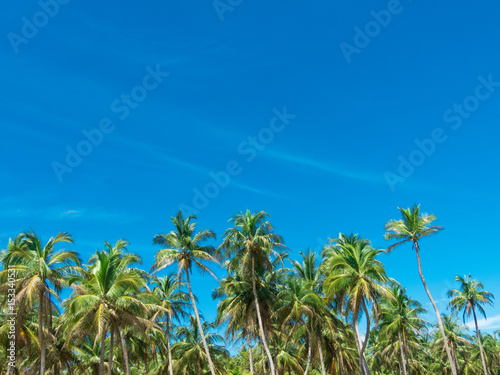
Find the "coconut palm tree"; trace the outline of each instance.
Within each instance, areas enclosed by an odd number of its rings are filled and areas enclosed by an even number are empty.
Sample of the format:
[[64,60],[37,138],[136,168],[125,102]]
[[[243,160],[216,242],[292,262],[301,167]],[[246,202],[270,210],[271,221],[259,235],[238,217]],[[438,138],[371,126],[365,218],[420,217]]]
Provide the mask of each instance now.
[[405,375],[410,371],[409,358],[411,352],[408,338],[418,333],[424,329],[427,322],[418,316],[426,311],[419,303],[407,296],[405,289],[398,285],[389,288],[389,294],[382,297],[381,302],[380,323],[379,325],[381,336],[390,338],[388,339],[396,338],[400,350],[401,366]]
[[[383,251],[373,248],[368,240],[359,238],[357,234],[346,235],[341,233],[338,239],[330,240],[334,245],[329,245],[323,250],[325,279],[323,288],[326,297],[331,300],[336,300],[337,304],[344,310],[347,316],[351,312],[357,347],[362,374],[366,375],[370,374],[368,364],[364,353],[367,345],[370,331],[370,317],[368,304],[372,305],[376,312],[379,306],[378,299],[386,291],[382,285],[387,279],[383,264],[375,258]],[[358,326],[358,319],[361,309],[366,316],[367,328],[365,340],[361,339]]]
[[387,253],[389,253],[396,247],[408,242],[412,243],[412,247],[416,253],[419,274],[429,299],[434,308],[438,323],[439,328],[443,337],[444,346],[451,366],[452,375],[458,375],[457,369],[453,360],[451,351],[445,335],[444,328],[438,308],[431,294],[424,277],[421,266],[419,241],[424,237],[434,234],[443,229],[442,227],[432,225],[433,221],[438,220],[434,215],[430,215],[425,213],[421,214],[419,205],[415,205],[411,208],[405,209],[398,207],[402,216],[401,220],[391,220],[386,223],[385,227],[386,233],[384,237],[387,240],[395,239],[400,240],[387,248]]
[[[79,275],[75,275],[69,280],[69,284],[74,290],[72,296],[63,302],[63,306],[66,310],[61,329],[65,330],[68,342],[74,339],[78,341],[87,336],[89,332],[96,332],[94,346],[100,341],[100,354],[99,375],[103,375],[106,349],[106,337],[108,332],[117,333],[122,350],[124,363],[125,373],[130,375],[130,365],[124,335],[123,328],[128,326],[143,332],[153,324],[146,318],[150,311],[156,311],[161,308],[147,298],[151,295],[140,291],[146,284],[142,274],[135,269],[129,268],[131,264],[139,262],[141,258],[133,254],[123,253],[128,242],[119,240],[113,248],[109,243],[105,243],[107,250],[98,251],[89,259],[91,264]],[[112,366],[112,350],[113,334],[110,341],[111,348],[109,366]]]
[[293,334],[299,329],[303,327],[306,332],[307,356],[307,361],[304,375],[307,375],[309,371],[312,357],[313,343],[313,322],[320,321],[324,310],[324,306],[322,298],[311,289],[312,284],[306,282],[301,279],[293,277],[288,277],[285,281],[278,296],[278,302],[275,311],[273,315],[282,328],[289,326],[288,334]]
[[[457,354],[459,351],[460,347],[465,347],[464,352],[470,353],[472,346],[470,340],[470,336],[465,332],[469,330],[468,326],[460,324],[458,320],[453,315],[441,314],[441,317],[446,336],[446,339],[449,344],[450,350],[452,354],[452,361],[458,369],[459,358]],[[440,356],[445,354],[444,345],[444,341],[437,331],[435,332],[434,347],[435,350]]]
[[176,373],[183,373],[188,374],[201,375],[204,371],[203,363],[206,362],[206,353],[204,349],[206,343],[209,349],[210,354],[215,360],[214,371],[216,365],[218,369],[217,373],[220,374],[222,369],[222,364],[216,359],[220,356],[226,358],[229,354],[223,345],[218,344],[223,342],[223,338],[218,334],[209,331],[215,328],[214,323],[203,322],[201,326],[203,333],[199,330],[199,326],[195,317],[191,316],[189,320],[189,325],[177,327],[175,331],[175,336],[180,340],[172,346],[172,351],[177,359],[176,368]]
[[196,227],[197,223],[192,221],[197,219],[194,215],[190,215],[186,220],[180,210],[177,215],[171,218],[176,230],[172,231],[167,234],[158,234],[154,236],[152,243],[166,247],[157,252],[154,264],[150,270],[157,272],[177,262],[179,280],[181,280],[183,271],[185,275],[189,294],[198,325],[199,331],[204,347],[211,374],[216,375],[215,370],[208,346],[206,342],[194,295],[191,288],[190,275],[192,272],[193,265],[203,273],[207,272],[217,280],[216,276],[202,261],[209,261],[218,263],[217,259],[213,256],[215,249],[211,246],[202,246],[201,244],[210,239],[215,239],[215,232],[205,229],[196,233]]
[[67,276],[74,272],[80,264],[78,254],[74,251],[63,250],[55,251],[55,246],[60,243],[73,243],[72,235],[64,232],[58,233],[55,237],[51,237],[44,246],[42,240],[31,230],[19,234],[6,251],[2,253],[2,260],[5,270],[0,273],[0,279],[5,279],[8,272],[7,267],[12,266],[16,270],[17,278],[17,285],[16,300],[19,305],[26,305],[28,309],[33,309],[38,301],[38,343],[40,351],[40,374],[45,375],[46,369],[46,339],[52,331],[52,310],[53,304],[51,297],[59,299],[58,293],[62,290]]
[[180,289],[181,286],[177,277],[173,274],[170,274],[165,277],[154,277],[152,280],[154,287],[153,292],[161,303],[162,310],[155,313],[153,320],[156,320],[160,318],[165,318],[164,324],[165,328],[164,330],[166,338],[169,363],[169,369],[170,375],[173,375],[173,365],[171,349],[171,324],[173,319],[179,320],[182,317],[187,315],[186,310],[188,307],[189,296]]
[[[301,280],[320,298],[322,298],[321,294],[324,276],[317,264],[317,258],[315,253],[308,249],[307,253],[300,252],[302,259],[302,264],[296,260],[291,260],[293,267],[293,273],[290,277],[295,277]],[[330,324],[335,325],[337,321],[333,315],[325,308],[326,304],[323,300],[322,303],[314,309],[314,315],[311,322],[313,325],[313,336],[317,342],[317,350],[321,367],[322,375],[326,375],[326,370],[323,349],[323,332],[325,325],[325,320],[329,321]]]
[[[239,334],[241,338],[245,337],[248,346],[249,364],[250,375],[254,375],[254,366],[252,343],[252,339],[257,326],[254,300],[253,296],[251,280],[246,280],[242,274],[242,270],[229,271],[228,276],[220,281],[220,285],[212,294],[214,299],[222,298],[217,307],[217,317],[215,323],[219,326],[223,324],[226,326],[226,338],[232,339]],[[259,289],[259,299],[262,303],[266,303],[263,293],[265,286]]]
[[269,347],[268,338],[264,326],[258,292],[261,282],[260,276],[266,272],[273,273],[273,266],[272,257],[278,258],[282,257],[281,252],[284,248],[284,242],[281,236],[274,233],[274,229],[270,222],[266,220],[269,214],[263,211],[253,214],[248,210],[244,213],[240,213],[229,220],[234,223],[234,227],[226,230],[223,241],[219,248],[222,252],[222,258],[232,258],[229,263],[228,267],[232,269],[237,268],[250,271],[252,282],[252,288],[261,341],[268,359],[270,368],[271,375],[276,375],[275,367]]
[[466,277],[456,276],[455,281],[460,283],[459,289],[451,289],[448,293],[448,295],[451,299],[448,305],[455,314],[462,310],[463,310],[463,320],[465,324],[465,318],[473,315],[480,352],[484,373],[485,375],[489,375],[486,361],[482,345],[481,338],[476,315],[476,308],[486,319],[486,313],[481,305],[488,304],[492,306],[494,297],[492,293],[482,290],[484,287],[482,283],[475,280],[470,275]]

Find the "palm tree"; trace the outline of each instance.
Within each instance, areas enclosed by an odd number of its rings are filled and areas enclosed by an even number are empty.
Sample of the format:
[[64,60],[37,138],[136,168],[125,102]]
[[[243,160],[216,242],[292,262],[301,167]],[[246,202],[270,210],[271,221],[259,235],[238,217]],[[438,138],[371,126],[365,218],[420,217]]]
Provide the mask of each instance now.
[[190,277],[193,265],[203,273],[207,272],[217,280],[216,275],[201,261],[211,261],[219,263],[213,255],[215,249],[211,246],[201,246],[201,243],[211,239],[215,239],[215,232],[205,229],[195,233],[197,222],[190,222],[197,219],[194,215],[190,215],[186,220],[183,215],[181,210],[177,215],[171,218],[176,230],[166,234],[158,234],[154,236],[153,243],[167,247],[158,251],[156,255],[156,262],[151,268],[155,273],[177,262],[178,268],[178,276],[180,280],[184,271],[193,309],[194,310],[200,334],[204,347],[211,374],[216,375],[214,366],[204,334],[195,299],[191,288]]
[[[346,315],[351,311],[357,347],[362,374],[366,375],[370,373],[364,352],[367,346],[370,330],[370,317],[367,305],[371,303],[374,310],[378,310],[378,297],[386,291],[381,284],[387,281],[383,264],[375,258],[383,251],[372,248],[368,240],[359,238],[354,234],[347,236],[341,233],[338,239],[331,240],[335,245],[329,245],[323,250],[325,275],[324,288],[325,295],[328,299],[337,301],[338,306],[345,309]],[[358,319],[361,309],[365,312],[367,327],[365,341],[361,339],[358,326]]]
[[323,352],[322,337],[322,332],[325,324],[325,320],[330,320],[330,323],[334,324],[336,323],[334,317],[330,315],[320,294],[323,286],[323,275],[320,269],[317,265],[317,261],[316,254],[309,249],[307,253],[300,252],[302,259],[302,264],[296,260],[291,260],[293,267],[293,273],[290,277],[296,277],[304,283],[310,288],[311,292],[321,299],[321,303],[310,307],[312,309],[310,319],[312,324],[313,336],[317,341],[317,351],[318,351],[322,374],[326,375],[326,370]]
[[399,345],[401,361],[400,364],[403,369],[403,374],[406,375],[410,370],[409,361],[409,357],[411,353],[408,338],[424,329],[427,322],[418,316],[426,311],[419,303],[406,295],[406,290],[398,285],[391,288],[388,295],[382,297],[381,304],[380,323],[379,327],[382,335],[388,337],[389,339],[396,338]]
[[44,246],[41,240],[33,231],[27,231],[20,234],[7,251],[3,253],[2,260],[6,269],[0,273],[2,279],[6,278],[7,266],[13,266],[16,271],[18,288],[16,299],[20,305],[27,305],[28,309],[33,309],[35,301],[38,301],[38,342],[40,350],[40,374],[45,375],[46,369],[46,346],[45,338],[52,330],[52,305],[51,296],[59,300],[58,293],[62,290],[66,277],[80,265],[80,261],[76,252],[65,250],[55,251],[54,247],[59,243],[73,243],[72,236],[64,232],[58,233],[55,237],[51,237]]
[[178,320],[186,315],[186,304],[190,297],[179,289],[181,286],[177,277],[170,273],[167,277],[155,277],[152,279],[154,287],[153,292],[157,298],[161,301],[162,310],[156,313],[152,320],[155,320],[160,317],[164,317],[166,319],[165,323],[165,333],[166,337],[169,362],[169,369],[170,375],[173,375],[173,365],[171,349],[170,337],[171,323],[173,319]]
[[[175,333],[179,340],[172,346],[172,350],[175,356],[178,360],[176,364],[176,373],[181,373],[192,374],[194,369],[194,375],[201,375],[204,368],[203,364],[207,355],[204,348],[207,344],[209,351],[209,355],[216,359],[219,356],[224,357],[228,357],[228,351],[221,345],[217,345],[224,340],[219,334],[208,332],[216,327],[213,323],[203,322],[201,331],[196,319],[191,316],[189,320],[189,325],[177,327]],[[223,366],[217,360],[216,364],[219,369]]]
[[[265,219],[270,215],[263,211],[253,214],[248,209],[245,213],[241,213],[230,219],[234,223],[234,227],[227,229],[224,235],[224,239],[219,249],[223,250],[223,257],[226,258],[233,256],[229,264],[229,268],[240,268],[246,270],[250,268],[252,283],[252,288],[255,304],[259,329],[260,337],[269,362],[271,375],[276,374],[272,356],[269,348],[268,339],[264,326],[261,309],[258,296],[258,287],[261,284],[260,275],[267,271],[272,273],[273,269],[273,264],[270,258],[283,256],[276,250],[282,250],[284,247],[284,242],[280,235],[273,233],[274,229],[270,222]],[[257,285],[257,273],[259,273],[259,285]]]
[[[220,286],[212,293],[213,299],[222,298],[217,307],[217,317],[215,323],[220,326],[225,323],[226,329],[226,338],[232,339],[239,334],[241,338],[245,337],[248,347],[250,375],[254,374],[253,364],[254,364],[253,358],[252,339],[253,334],[257,325],[256,321],[255,306],[252,289],[252,283],[244,278],[242,270],[238,269],[233,271],[229,270],[228,276],[220,281]],[[265,287],[259,289],[259,300],[263,300],[262,291]]]
[[323,299],[312,290],[311,285],[300,279],[289,277],[285,281],[279,294],[277,308],[274,315],[283,329],[287,324],[290,328],[289,333],[292,334],[302,327],[306,330],[307,356],[307,363],[304,375],[308,374],[312,357],[313,343],[313,337],[312,333],[313,327],[312,323],[321,319],[321,314],[324,310]]
[[463,320],[465,324],[465,318],[473,315],[475,324],[477,338],[480,350],[481,358],[485,375],[489,375],[482,345],[481,338],[476,315],[476,307],[485,318],[487,317],[482,305],[486,304],[493,305],[493,301],[494,297],[492,293],[482,290],[484,288],[482,283],[475,280],[469,275],[468,277],[464,276],[465,277],[456,276],[455,281],[460,283],[460,289],[452,289],[448,292],[448,296],[452,298],[447,306],[451,308],[453,313],[457,313],[463,309]]
[[148,293],[141,293],[141,289],[146,285],[142,273],[128,266],[140,261],[140,257],[133,254],[123,253],[128,243],[119,239],[114,247],[108,243],[104,243],[108,250],[97,251],[90,259],[91,265],[79,275],[72,277],[69,281],[69,285],[73,287],[74,291],[71,297],[64,302],[63,306],[66,310],[61,329],[66,331],[68,342],[75,338],[79,340],[87,336],[89,332],[96,332],[94,346],[100,341],[100,354],[99,375],[103,375],[106,349],[105,345],[107,333],[111,332],[110,347],[110,360],[108,366],[112,366],[112,352],[113,334],[117,332],[123,354],[125,373],[130,375],[129,360],[122,327],[127,326],[143,332],[153,324],[147,319],[147,314],[151,311],[157,311],[160,307],[147,301]]
[[[470,353],[471,346],[470,337],[466,332],[469,328],[465,325],[460,324],[458,320],[453,315],[441,314],[441,317],[446,336],[445,336],[450,348],[453,362],[456,368],[462,368],[458,366],[459,360],[458,354],[460,347],[466,347],[465,353]],[[444,341],[442,337],[439,337],[439,333],[437,331],[434,344],[436,350],[444,355]]]
[[390,253],[394,248],[407,242],[411,242],[413,248],[416,252],[419,274],[429,299],[434,308],[440,330],[444,341],[444,345],[451,367],[452,375],[458,375],[449,345],[446,339],[443,325],[438,308],[431,294],[424,277],[422,271],[419,242],[422,237],[426,237],[436,233],[444,228],[432,225],[433,221],[437,220],[436,216],[424,213],[420,215],[420,205],[415,205],[411,208],[405,209],[398,207],[402,216],[401,220],[391,220],[386,223],[385,228],[387,232],[384,236],[386,240],[398,239],[399,241],[387,248],[387,253]]

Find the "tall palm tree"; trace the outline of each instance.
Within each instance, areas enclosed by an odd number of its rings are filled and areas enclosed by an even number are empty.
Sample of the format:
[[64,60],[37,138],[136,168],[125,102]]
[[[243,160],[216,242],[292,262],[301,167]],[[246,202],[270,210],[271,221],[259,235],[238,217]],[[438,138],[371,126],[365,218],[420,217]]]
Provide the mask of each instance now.
[[[37,300],[38,304],[38,341],[40,352],[40,374],[45,375],[46,369],[46,338],[52,330],[52,305],[51,296],[59,300],[58,293],[62,290],[65,280],[80,264],[78,254],[74,251],[63,250],[55,251],[55,246],[60,243],[73,243],[72,235],[64,232],[58,233],[55,237],[51,237],[44,246],[42,240],[32,231],[26,231],[18,235],[17,239],[13,242],[14,246],[9,247],[8,251],[3,253],[2,260],[5,267],[12,266],[16,269],[18,289],[16,299],[20,305],[27,305],[28,309],[33,309]],[[6,269],[0,273],[0,277],[4,278],[8,271]]]
[[[149,303],[147,293],[141,293],[141,288],[146,286],[145,280],[140,272],[130,267],[131,264],[139,262],[141,258],[133,254],[123,253],[128,242],[119,240],[113,248],[109,243],[105,243],[107,250],[97,251],[90,259],[91,265],[79,275],[73,276],[69,281],[69,285],[73,287],[74,291],[71,297],[63,302],[63,306],[66,310],[61,329],[66,331],[68,341],[75,339],[79,341],[87,336],[89,332],[96,332],[94,346],[100,341],[100,354],[99,375],[104,375],[104,369],[107,333],[117,333],[123,354],[125,373],[130,375],[130,368],[128,355],[124,337],[123,328],[127,326],[143,332],[152,325],[147,316],[149,312],[158,310],[160,307],[153,303]],[[108,366],[112,366],[112,358]],[[110,346],[114,342],[110,339]]]
[[[266,272],[273,273],[273,265],[271,257],[281,257],[279,250],[283,250],[284,244],[282,237],[274,233],[274,229],[270,222],[266,220],[269,214],[263,211],[253,214],[248,210],[244,213],[240,213],[229,220],[234,223],[234,227],[226,230],[223,241],[219,248],[223,253],[223,258],[229,258],[233,257],[229,263],[229,268],[240,268],[245,270],[249,269],[251,274],[253,294],[254,298],[259,328],[260,337],[269,362],[271,375],[275,375],[276,372],[269,346],[268,339],[264,326],[261,309],[258,296],[258,289],[261,283],[260,276]],[[259,274],[259,280],[257,283],[257,274]]]
[[482,290],[484,287],[482,283],[475,280],[470,276],[465,277],[456,276],[455,281],[460,283],[459,289],[452,289],[448,292],[448,296],[452,298],[447,306],[451,308],[453,313],[457,313],[463,309],[463,320],[465,324],[465,318],[473,315],[475,324],[477,338],[480,350],[481,358],[485,375],[489,375],[486,361],[482,345],[481,338],[476,315],[476,308],[486,319],[486,313],[481,305],[488,304],[492,306],[494,297],[492,293]]
[[[386,291],[382,285],[387,279],[383,264],[375,258],[383,251],[373,248],[368,240],[359,238],[354,234],[347,236],[341,233],[338,239],[331,240],[335,245],[329,245],[323,250],[325,275],[324,288],[325,296],[331,300],[336,300],[338,305],[344,309],[347,315],[352,312],[353,325],[361,369],[363,375],[371,374],[364,353],[367,345],[370,331],[370,318],[368,304],[372,305],[374,310],[378,310],[378,298]],[[361,310],[365,313],[367,326],[365,340],[361,339],[358,326],[358,318]]]
[[432,225],[433,221],[438,220],[434,215],[430,215],[425,213],[421,214],[419,205],[415,205],[411,208],[405,209],[398,207],[402,216],[401,220],[391,220],[386,223],[385,227],[386,233],[384,237],[387,240],[398,239],[399,241],[388,247],[387,252],[389,253],[396,247],[408,242],[412,242],[412,246],[416,253],[419,274],[429,299],[434,308],[440,330],[443,337],[444,345],[451,367],[452,375],[458,375],[457,369],[453,360],[451,351],[445,335],[444,328],[438,308],[431,294],[424,277],[421,264],[419,242],[422,237],[426,237],[436,233],[444,228]]
[[173,319],[179,320],[182,317],[186,316],[186,304],[189,300],[189,296],[179,289],[181,286],[177,277],[170,273],[167,277],[155,277],[152,279],[154,287],[153,292],[161,302],[162,310],[156,313],[153,319],[155,320],[161,317],[167,319],[164,323],[165,327],[165,332],[169,362],[169,369],[170,375],[173,375],[173,365],[171,349],[170,336],[171,324]]
[[210,239],[215,239],[215,232],[205,229],[196,233],[196,227],[197,223],[191,221],[196,219],[195,215],[191,215],[186,219],[183,215],[181,210],[177,215],[171,219],[176,231],[172,231],[167,234],[158,234],[154,236],[152,243],[166,247],[156,253],[155,263],[151,268],[155,273],[177,262],[179,280],[181,279],[183,271],[186,277],[186,281],[192,305],[197,321],[200,334],[204,347],[211,374],[216,375],[213,363],[206,340],[193,293],[191,288],[190,275],[192,272],[193,265],[203,273],[207,272],[216,279],[216,275],[201,261],[210,261],[218,263],[217,259],[213,256],[215,249],[211,246],[202,246],[201,244]]

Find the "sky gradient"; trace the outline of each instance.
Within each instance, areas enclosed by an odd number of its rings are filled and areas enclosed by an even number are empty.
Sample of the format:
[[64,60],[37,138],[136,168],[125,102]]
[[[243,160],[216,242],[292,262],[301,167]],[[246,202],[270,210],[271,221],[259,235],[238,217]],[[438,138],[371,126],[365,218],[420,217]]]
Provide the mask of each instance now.
[[[3,98],[0,102],[0,175],[0,247],[5,248],[9,238],[30,227],[45,240],[63,230],[75,235],[74,247],[85,261],[104,241],[129,240],[131,251],[141,254],[144,268],[149,269],[158,248],[152,245],[153,234],[171,231],[170,217],[181,207],[196,212],[201,227],[215,230],[219,242],[231,216],[246,209],[268,211],[277,232],[284,237],[293,258],[309,247],[319,252],[327,238],[353,232],[371,240],[376,247],[388,247],[383,238],[385,221],[399,217],[397,208],[420,203],[423,211],[435,214],[446,230],[421,242],[423,269],[431,290],[443,313],[455,275],[471,274],[499,297],[499,252],[493,242],[498,229],[500,77],[500,3],[490,0],[475,4],[446,0],[436,3],[417,1],[360,1],[345,3],[289,1],[273,4],[263,1],[228,1],[180,3],[153,0],[143,3],[125,0],[116,5],[97,1],[9,1],[0,17]],[[415,256],[409,245],[381,257],[388,274],[406,287],[410,295],[431,309],[417,272]],[[205,319],[214,319],[216,303],[209,296],[216,282],[195,274],[193,282]],[[500,329],[500,309],[486,308],[489,318],[482,327]]]

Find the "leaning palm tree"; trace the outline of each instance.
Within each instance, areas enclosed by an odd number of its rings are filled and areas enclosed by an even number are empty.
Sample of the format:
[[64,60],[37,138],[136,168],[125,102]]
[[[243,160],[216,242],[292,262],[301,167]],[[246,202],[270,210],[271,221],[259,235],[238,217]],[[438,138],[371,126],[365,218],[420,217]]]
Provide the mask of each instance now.
[[51,296],[59,300],[58,292],[62,290],[66,277],[72,273],[80,264],[77,252],[65,250],[55,251],[55,246],[59,243],[73,243],[72,236],[64,232],[58,233],[55,237],[51,237],[44,246],[41,240],[33,231],[27,231],[18,235],[16,240],[11,243],[16,245],[11,247],[2,254],[2,261],[6,269],[0,273],[0,278],[4,279],[7,272],[7,267],[12,266],[16,270],[18,287],[16,299],[20,305],[27,305],[28,310],[34,309],[36,300],[38,304],[38,343],[40,350],[40,374],[45,375],[46,369],[46,339],[52,330],[52,305]]
[[[344,309],[347,317],[351,311],[356,345],[358,352],[362,375],[370,374],[368,364],[364,353],[367,345],[370,331],[370,317],[367,305],[371,304],[374,310],[378,312],[379,302],[379,297],[386,292],[382,284],[388,280],[382,263],[375,258],[383,251],[374,249],[368,240],[359,238],[354,234],[347,236],[341,233],[338,239],[331,240],[335,245],[329,245],[323,250],[325,279],[323,288],[327,299],[336,300],[338,306]],[[358,326],[358,318],[361,311],[365,312],[367,327],[366,336],[364,342],[361,338]]]
[[480,350],[481,359],[483,366],[484,374],[489,375],[486,361],[479,331],[476,313],[476,308],[486,319],[486,314],[482,306],[485,304],[493,305],[493,301],[494,297],[492,293],[482,290],[484,288],[482,283],[475,280],[469,275],[468,277],[464,276],[465,277],[456,276],[455,281],[460,283],[460,289],[453,289],[448,292],[448,296],[453,298],[449,302],[448,307],[451,307],[453,313],[457,313],[463,309],[463,320],[465,324],[465,318],[473,315],[475,324],[477,338]]
[[184,272],[191,302],[196,318],[211,374],[216,375],[214,366],[206,340],[193,293],[191,288],[190,275],[192,272],[193,265],[203,273],[207,272],[216,279],[216,275],[201,261],[210,261],[218,263],[217,259],[212,255],[215,250],[212,246],[202,246],[201,243],[211,239],[215,239],[215,232],[205,229],[195,233],[197,223],[191,221],[196,219],[195,215],[191,215],[186,219],[183,215],[181,210],[177,215],[171,219],[176,231],[172,231],[167,234],[158,234],[154,236],[152,243],[166,247],[157,252],[154,265],[151,268],[152,271],[157,272],[177,262],[178,270],[178,276],[180,281]]
[[272,273],[273,269],[272,256],[281,258],[281,254],[276,250],[282,250],[284,247],[284,242],[281,236],[273,232],[274,230],[270,222],[266,220],[269,214],[263,211],[253,214],[248,210],[244,213],[240,213],[229,220],[234,223],[234,227],[227,229],[224,235],[224,239],[219,249],[223,251],[223,257],[228,258],[233,257],[229,263],[228,268],[234,268],[249,269],[251,274],[253,294],[259,328],[260,337],[269,362],[271,375],[275,375],[276,372],[271,353],[269,348],[268,339],[264,326],[261,308],[258,296],[257,273],[262,273],[266,271]]
[[422,237],[426,237],[436,233],[444,228],[432,225],[433,221],[437,220],[436,216],[424,213],[420,215],[420,205],[415,205],[411,208],[404,209],[399,207],[402,217],[400,220],[391,220],[386,223],[385,228],[387,232],[384,236],[386,240],[398,239],[399,241],[387,248],[387,253],[389,253],[396,247],[408,242],[412,242],[412,246],[416,253],[419,274],[429,299],[434,308],[438,323],[443,339],[444,345],[451,367],[452,375],[458,375],[457,369],[455,365],[449,345],[447,341],[441,317],[437,306],[431,294],[424,277],[422,271],[419,242]]

